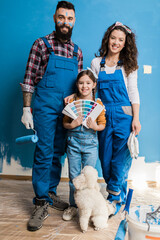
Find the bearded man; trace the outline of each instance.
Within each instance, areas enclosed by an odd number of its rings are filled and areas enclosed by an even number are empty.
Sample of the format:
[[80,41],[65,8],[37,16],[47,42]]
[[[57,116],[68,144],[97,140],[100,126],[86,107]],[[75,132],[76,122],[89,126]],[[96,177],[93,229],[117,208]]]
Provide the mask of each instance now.
[[[55,30],[50,34],[35,41],[31,49],[28,60],[25,74],[24,81],[21,85],[23,93],[23,115],[21,120],[27,129],[34,129],[37,133],[39,139],[36,145],[34,157],[32,176],[32,182],[35,195],[33,202],[35,206],[34,210],[28,222],[27,229],[30,231],[35,231],[42,227],[43,222],[48,216],[48,205],[62,211],[68,207],[68,203],[61,201],[56,192],[61,176],[61,158],[64,154],[65,150],[66,133],[62,123],[62,111],[64,107],[64,98],[75,92],[75,82],[77,74],[83,69],[83,57],[81,49],[75,44],[71,40],[72,31],[75,23],[75,9],[72,3],[65,1],[60,1],[57,5],[55,15],[53,16],[55,24]],[[33,116],[32,118],[31,107],[32,96],[35,91],[35,96],[33,104]]]

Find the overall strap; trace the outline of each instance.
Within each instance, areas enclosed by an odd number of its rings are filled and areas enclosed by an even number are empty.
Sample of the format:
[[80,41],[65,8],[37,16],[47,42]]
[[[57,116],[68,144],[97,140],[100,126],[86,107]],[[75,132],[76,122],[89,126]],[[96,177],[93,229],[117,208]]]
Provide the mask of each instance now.
[[116,67],[116,70],[118,70],[122,68],[123,62],[120,60],[119,60]]
[[105,57],[103,57],[100,63],[100,67],[101,71],[104,71],[105,61]]
[[54,52],[51,46],[48,41],[45,37],[41,37],[42,41],[43,40],[47,47],[50,54],[52,54],[50,53],[54,54]]
[[78,51],[78,47],[75,43],[74,45],[73,58],[77,60]]

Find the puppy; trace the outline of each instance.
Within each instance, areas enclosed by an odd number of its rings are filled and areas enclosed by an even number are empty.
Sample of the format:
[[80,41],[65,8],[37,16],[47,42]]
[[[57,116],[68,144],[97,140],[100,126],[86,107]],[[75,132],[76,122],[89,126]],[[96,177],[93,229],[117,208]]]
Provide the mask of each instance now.
[[75,187],[76,190],[74,194],[75,201],[79,210],[79,215],[80,227],[83,232],[86,232],[88,228],[88,225],[90,218],[93,223],[94,227],[95,231],[96,230],[102,229],[107,227],[108,215],[109,215],[108,210],[107,202],[102,195],[100,191],[100,187],[98,183],[97,182],[98,177],[98,173],[96,169],[95,169],[91,166],[85,166],[82,171],[80,175],[73,179],[73,183]]

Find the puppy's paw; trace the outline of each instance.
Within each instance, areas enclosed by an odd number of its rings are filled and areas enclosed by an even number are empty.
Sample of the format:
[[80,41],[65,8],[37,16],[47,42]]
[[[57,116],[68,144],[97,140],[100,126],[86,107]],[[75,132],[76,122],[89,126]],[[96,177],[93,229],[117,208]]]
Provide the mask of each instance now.
[[85,226],[81,227],[82,232],[85,233],[87,232],[87,227],[83,227]]
[[94,227],[95,232],[96,231],[99,231],[101,229],[98,227]]

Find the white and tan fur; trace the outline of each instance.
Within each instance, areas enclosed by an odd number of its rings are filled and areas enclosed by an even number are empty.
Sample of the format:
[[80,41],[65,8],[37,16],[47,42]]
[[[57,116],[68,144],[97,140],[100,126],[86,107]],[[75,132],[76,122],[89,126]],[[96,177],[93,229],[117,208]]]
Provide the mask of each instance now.
[[109,215],[107,202],[104,198],[100,191],[100,186],[97,181],[98,177],[98,173],[97,170],[90,166],[85,166],[82,171],[80,175],[73,179],[73,183],[76,189],[74,196],[75,200],[76,203],[79,210],[79,218],[81,230],[84,232],[87,231],[88,225],[90,218],[93,223],[95,231],[96,230],[102,229],[107,227],[108,215]]

